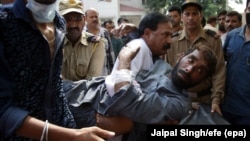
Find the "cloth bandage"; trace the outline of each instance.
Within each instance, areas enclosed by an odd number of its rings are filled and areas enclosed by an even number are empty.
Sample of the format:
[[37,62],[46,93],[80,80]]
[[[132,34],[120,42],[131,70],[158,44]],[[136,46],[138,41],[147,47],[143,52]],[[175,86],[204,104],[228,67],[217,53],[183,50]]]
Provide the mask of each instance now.
[[130,82],[134,79],[133,72],[127,69],[119,69],[121,70],[116,70],[114,73],[114,74],[112,78],[113,82],[115,82],[115,84],[122,82],[128,82],[132,83]]

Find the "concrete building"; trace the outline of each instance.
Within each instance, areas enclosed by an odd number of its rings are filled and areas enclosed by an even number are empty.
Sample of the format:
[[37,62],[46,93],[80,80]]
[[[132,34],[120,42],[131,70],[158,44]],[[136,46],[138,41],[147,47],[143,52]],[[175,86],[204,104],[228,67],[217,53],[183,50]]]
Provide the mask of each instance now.
[[[84,5],[85,9],[90,8],[92,7],[97,9],[99,12],[101,21],[103,21],[107,19],[112,19],[115,23],[117,26],[117,21],[119,17],[123,17],[127,18],[130,22],[135,24],[138,25],[141,19],[145,16],[146,12],[145,7],[144,9],[144,4],[146,0],[82,0]],[[5,4],[13,2],[15,0],[0,0],[1,5],[2,4]]]
[[83,0],[83,2],[85,9],[90,8],[92,7],[97,9],[99,12],[101,21],[103,21],[107,19],[110,19],[114,21],[117,26],[117,21],[119,17],[123,17],[127,18],[130,22],[135,24],[138,25],[141,19],[145,16],[146,12],[146,10],[144,10],[144,6],[143,4],[145,0]]

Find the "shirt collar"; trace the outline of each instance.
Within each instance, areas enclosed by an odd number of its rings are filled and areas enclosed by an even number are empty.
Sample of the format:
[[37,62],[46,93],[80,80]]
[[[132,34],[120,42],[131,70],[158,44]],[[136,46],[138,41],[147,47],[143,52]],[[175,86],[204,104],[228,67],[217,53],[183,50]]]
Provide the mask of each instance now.
[[244,39],[245,37],[245,35],[244,34],[246,30],[246,25],[244,25],[240,30],[239,35],[243,37]]
[[[83,31],[79,40],[78,40],[76,44],[79,42],[81,44],[85,46],[88,46],[87,37],[87,36]],[[71,42],[67,39],[69,38],[65,37],[64,44],[65,45],[70,43],[71,45]]]
[[[198,34],[198,38],[196,39],[201,38],[206,39],[205,32],[202,28],[201,26],[200,32]],[[181,33],[179,40],[187,39],[187,35],[185,31],[185,27]]]

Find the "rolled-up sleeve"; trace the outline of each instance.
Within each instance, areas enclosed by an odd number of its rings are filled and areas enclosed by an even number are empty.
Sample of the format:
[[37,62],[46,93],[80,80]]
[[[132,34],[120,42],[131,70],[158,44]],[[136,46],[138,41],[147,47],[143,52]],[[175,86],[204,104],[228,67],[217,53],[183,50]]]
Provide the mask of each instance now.
[[14,98],[15,88],[15,82],[12,75],[10,66],[9,66],[4,54],[4,47],[1,41],[0,42],[0,90],[0,131],[3,135],[8,136],[14,133],[22,124],[24,120],[28,114],[28,112],[14,106],[12,99]]

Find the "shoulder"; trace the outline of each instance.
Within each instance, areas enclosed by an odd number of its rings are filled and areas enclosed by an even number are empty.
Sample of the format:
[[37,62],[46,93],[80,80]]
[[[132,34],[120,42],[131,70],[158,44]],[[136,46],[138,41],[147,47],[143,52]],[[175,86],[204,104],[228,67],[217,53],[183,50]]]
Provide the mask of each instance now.
[[227,36],[232,36],[236,34],[239,34],[243,29],[244,31],[244,27],[242,27],[234,29],[227,33]]
[[54,21],[57,27],[58,28],[65,31],[63,32],[66,32],[66,22],[64,18],[58,13],[56,13],[55,20]]
[[105,28],[101,27],[100,26],[100,31],[102,35],[104,35],[105,38],[109,37],[109,33],[108,32]]
[[174,38],[176,38],[180,36],[182,32],[182,30],[181,30],[177,32],[174,32],[171,37]]
[[211,37],[217,40],[218,39],[220,39],[220,36],[214,31],[210,29],[204,29],[205,34],[209,37]]
[[98,43],[98,42],[102,42],[104,39],[102,37],[98,36],[96,36],[88,32],[84,32],[85,36],[86,36],[87,42]]

